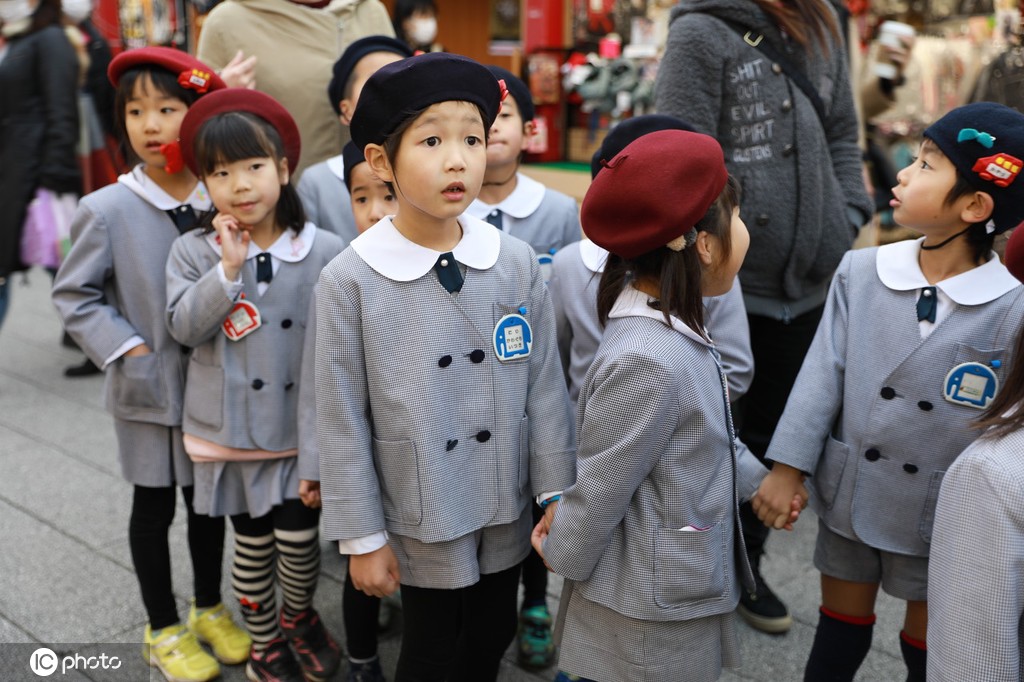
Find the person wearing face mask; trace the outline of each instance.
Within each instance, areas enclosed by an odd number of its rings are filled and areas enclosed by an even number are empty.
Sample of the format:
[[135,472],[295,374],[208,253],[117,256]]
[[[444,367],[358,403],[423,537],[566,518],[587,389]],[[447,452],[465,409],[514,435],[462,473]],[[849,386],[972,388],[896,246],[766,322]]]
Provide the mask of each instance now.
[[17,272],[29,269],[20,256],[20,244],[28,206],[40,190],[58,195],[79,193],[81,180],[75,152],[78,135],[77,99],[79,64],[75,51],[61,27],[62,16],[60,0],[0,0],[0,33],[3,37],[0,53],[0,130],[0,228],[0,324],[6,312],[11,278]]
[[444,47],[436,41],[438,27],[437,18],[438,11],[434,0],[395,0],[392,23],[397,37],[407,43],[412,50],[420,52],[435,52],[444,51]]

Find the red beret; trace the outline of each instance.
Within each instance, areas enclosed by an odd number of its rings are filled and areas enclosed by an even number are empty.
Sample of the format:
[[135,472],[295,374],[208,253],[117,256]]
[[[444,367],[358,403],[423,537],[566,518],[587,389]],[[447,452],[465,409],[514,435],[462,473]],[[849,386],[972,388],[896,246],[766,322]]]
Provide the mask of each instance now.
[[182,87],[204,93],[226,88],[226,84],[211,68],[185,52],[176,49],[164,47],[145,47],[121,52],[108,65],[108,78],[116,88],[123,73],[132,68],[145,65],[158,66],[178,75],[178,82]]
[[181,124],[179,137],[184,164],[195,174],[199,175],[193,145],[195,137],[203,123],[220,114],[235,112],[246,112],[261,118],[271,124],[281,137],[290,172],[294,173],[300,157],[301,145],[299,130],[291,114],[271,96],[256,90],[237,88],[228,88],[203,97],[190,107]]
[[1004,257],[1005,265],[1013,275],[1024,284],[1024,227],[1017,226],[1011,235],[1006,245]]
[[614,254],[631,259],[652,251],[689,232],[704,216],[725,187],[728,176],[721,147],[715,139],[706,135],[678,130],[664,130],[643,135],[618,153],[593,180],[583,201],[581,219],[584,232],[592,241]]

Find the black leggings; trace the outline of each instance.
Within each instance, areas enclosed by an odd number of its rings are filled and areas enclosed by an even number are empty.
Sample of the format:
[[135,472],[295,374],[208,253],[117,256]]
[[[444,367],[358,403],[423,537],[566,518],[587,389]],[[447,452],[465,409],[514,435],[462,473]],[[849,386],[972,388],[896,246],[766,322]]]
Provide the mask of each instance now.
[[469,587],[452,590],[402,586],[404,630],[401,650],[394,682],[444,681],[459,682],[488,682],[496,679],[501,658],[515,636],[518,622],[516,604],[520,568],[518,564],[501,572],[481,576],[480,581]]
[[344,585],[342,611],[346,637],[346,649],[350,658],[358,661],[369,660],[378,654],[378,619],[381,606],[381,600],[356,589],[352,581],[350,572],[347,571]]
[[[151,628],[156,630],[179,623],[179,618],[171,581],[171,561],[168,537],[168,532],[175,516],[176,488],[172,486],[155,488],[135,485],[129,528],[129,541],[133,563]],[[193,487],[181,487],[188,515],[187,534],[193,570],[195,604],[199,608],[215,606],[221,601],[220,591],[225,520],[197,514],[192,507]]]
[[[524,609],[540,605],[546,605],[546,596],[548,580],[548,571],[543,561],[532,547],[530,552],[521,565],[523,591],[524,589],[522,608]],[[538,523],[545,513],[536,502],[532,502],[532,509],[534,524]]]

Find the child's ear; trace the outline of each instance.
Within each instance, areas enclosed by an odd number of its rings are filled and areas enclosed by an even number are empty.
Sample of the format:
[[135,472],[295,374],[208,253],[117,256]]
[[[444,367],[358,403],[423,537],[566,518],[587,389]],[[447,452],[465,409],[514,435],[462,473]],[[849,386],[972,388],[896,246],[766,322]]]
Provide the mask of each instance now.
[[961,220],[971,224],[985,222],[990,218],[994,210],[994,201],[992,197],[988,192],[976,191],[970,197],[970,201],[961,211]]
[[535,121],[531,119],[531,120],[524,123],[523,128],[523,137],[521,151],[525,151],[528,147],[531,140],[536,133],[537,130]]
[[355,106],[354,104],[349,98],[344,98],[339,103],[340,114],[339,115],[339,119],[342,124],[350,127],[352,116],[354,114]]
[[288,160],[287,158],[283,158],[279,160],[279,164],[278,168],[280,181],[282,185],[288,184],[290,177]]
[[699,259],[703,267],[710,268],[715,264],[715,249],[717,246],[713,237],[707,231],[698,231],[694,246],[686,248],[696,248]]
[[364,155],[368,164],[374,175],[384,182],[394,182],[394,174],[392,170],[390,162],[382,146],[377,144],[368,144],[364,149]]

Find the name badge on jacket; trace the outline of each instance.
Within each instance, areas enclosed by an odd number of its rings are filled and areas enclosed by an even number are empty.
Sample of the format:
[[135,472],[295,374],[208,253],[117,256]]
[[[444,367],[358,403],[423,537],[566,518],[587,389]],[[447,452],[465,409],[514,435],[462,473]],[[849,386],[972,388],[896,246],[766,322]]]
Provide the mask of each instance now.
[[237,341],[250,334],[261,326],[262,322],[258,308],[252,303],[242,298],[234,306],[222,324],[222,331],[231,341]]
[[943,387],[943,393],[946,401],[979,409],[986,409],[998,390],[998,378],[992,368],[977,362],[969,362],[954,366],[947,375]]
[[[507,314],[499,320],[494,329],[493,338],[494,349],[497,357],[501,362],[507,362],[515,359],[529,356],[532,346],[532,330],[527,320],[520,313]],[[521,307],[520,312],[525,313],[525,309]]]

